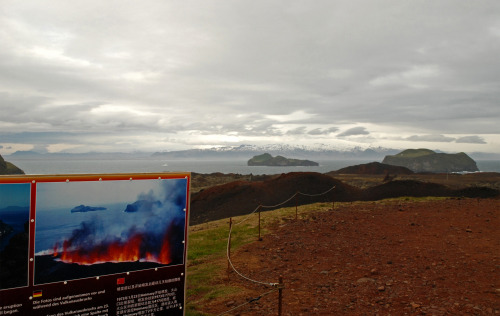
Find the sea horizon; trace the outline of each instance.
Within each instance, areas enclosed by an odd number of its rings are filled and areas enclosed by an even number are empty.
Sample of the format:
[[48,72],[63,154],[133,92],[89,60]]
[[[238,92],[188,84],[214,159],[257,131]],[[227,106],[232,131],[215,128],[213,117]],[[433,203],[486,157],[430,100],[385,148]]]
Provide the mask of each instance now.
[[[172,160],[160,158],[96,159],[69,159],[65,158],[43,159],[31,159],[10,157],[8,161],[14,164],[21,169],[28,175],[71,174],[96,174],[119,173],[151,173],[174,172],[190,172],[206,174],[215,173],[251,175],[276,174],[295,172],[312,172],[325,173],[338,170],[345,167],[374,162],[374,159],[367,159],[317,160],[319,166],[288,166],[284,167],[272,166],[247,166],[247,160],[207,160],[201,159],[179,160]],[[480,172],[500,172],[500,160],[475,160]]]

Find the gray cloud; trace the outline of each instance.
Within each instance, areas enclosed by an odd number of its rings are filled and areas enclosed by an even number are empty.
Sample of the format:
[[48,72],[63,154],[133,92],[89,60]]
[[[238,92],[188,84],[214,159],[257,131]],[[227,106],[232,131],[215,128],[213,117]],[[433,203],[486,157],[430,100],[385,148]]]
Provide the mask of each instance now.
[[405,139],[413,142],[454,142],[458,143],[481,144],[486,144],[486,141],[482,137],[476,136],[467,136],[455,138],[456,137],[450,137],[442,135],[413,135]]
[[339,137],[344,137],[362,135],[366,135],[371,134],[365,129],[367,128],[363,127],[359,126],[361,127],[354,127],[347,130],[337,135]]
[[461,137],[456,139],[456,142],[459,143],[464,143],[481,144],[486,144],[485,140],[481,137],[477,136],[464,136],[466,137]]
[[451,142],[455,141],[455,138],[442,135],[413,135],[405,139],[411,141],[428,142]]
[[[99,149],[112,147],[109,142],[124,143],[142,136],[142,142],[132,142],[147,149],[161,147],[164,139],[175,139],[167,146],[205,144],[210,141],[215,145],[230,136],[243,143],[284,142],[278,136],[295,143],[309,143],[315,139],[323,141],[326,135],[357,125],[369,126],[370,132],[361,127],[339,133],[339,137],[369,135],[381,146],[385,139],[400,137],[403,148],[405,141],[434,141],[466,145],[481,144],[498,151],[499,92],[500,25],[498,18],[500,2],[492,0],[458,4],[454,1],[422,2],[319,0],[313,5],[304,2],[279,0],[271,1],[208,2],[197,0],[183,3],[149,0],[140,3],[90,0],[53,1],[6,1],[0,14],[0,140],[5,143],[7,134],[24,135],[15,141],[30,144],[65,142]],[[478,139],[456,136],[475,133]],[[64,138],[52,137],[61,132],[67,133]],[[353,146],[359,145],[355,139],[349,139]]]
[[308,134],[311,135],[327,135],[335,132],[339,130],[338,129],[337,127],[333,127],[325,129],[321,128],[317,128],[309,131]]
[[287,131],[286,135],[301,135],[306,134],[306,129],[308,129],[304,126],[301,126],[294,129]]
[[[8,143],[21,143],[28,138],[33,144],[40,145],[45,145],[53,143],[75,142],[75,136],[82,135],[81,133],[74,134],[63,132],[24,132],[18,133],[14,132],[12,133],[6,133],[2,134],[3,138],[2,140]],[[100,134],[93,134],[89,132],[83,135],[88,135],[91,137],[95,137]],[[47,140],[52,140],[48,143]]]
[[300,126],[289,130],[284,134],[289,135],[299,135],[306,136],[304,135],[317,136],[321,136],[328,135],[337,131],[338,131],[338,127],[322,128],[315,128],[308,130],[308,126]]

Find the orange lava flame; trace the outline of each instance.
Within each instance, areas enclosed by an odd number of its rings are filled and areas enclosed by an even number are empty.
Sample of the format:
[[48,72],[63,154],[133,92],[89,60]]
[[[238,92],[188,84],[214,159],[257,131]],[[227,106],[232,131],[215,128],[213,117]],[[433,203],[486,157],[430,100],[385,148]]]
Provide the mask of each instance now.
[[154,262],[162,264],[167,264],[171,263],[171,257],[169,240],[165,237],[159,251],[154,251],[154,249],[146,249],[144,238],[143,234],[137,233],[126,241],[115,241],[96,245],[90,249],[70,249],[73,247],[68,240],[64,241],[62,247],[62,251],[58,251],[59,245],[55,244],[53,256],[59,260],[66,263],[75,263],[83,265],[88,265],[106,262],[132,262],[141,261]]

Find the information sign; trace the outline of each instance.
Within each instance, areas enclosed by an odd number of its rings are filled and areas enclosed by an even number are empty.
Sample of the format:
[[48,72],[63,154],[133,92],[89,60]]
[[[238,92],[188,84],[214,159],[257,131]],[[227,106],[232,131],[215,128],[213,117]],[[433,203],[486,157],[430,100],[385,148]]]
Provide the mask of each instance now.
[[92,316],[117,315],[129,316],[142,315],[184,315],[187,247],[187,235],[189,208],[190,173],[155,173],[151,174],[115,174],[0,177],[0,315]]

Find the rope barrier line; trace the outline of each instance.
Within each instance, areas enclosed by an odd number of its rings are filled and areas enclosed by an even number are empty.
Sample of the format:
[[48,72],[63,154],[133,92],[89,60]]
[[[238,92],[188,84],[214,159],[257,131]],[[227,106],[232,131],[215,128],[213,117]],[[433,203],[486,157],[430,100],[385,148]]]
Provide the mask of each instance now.
[[226,311],[217,315],[218,316],[226,314],[232,311],[240,308],[246,305],[254,302],[259,300],[263,297],[274,292],[280,290],[277,288],[262,294],[257,297],[251,299],[244,303],[232,308],[232,309]]
[[300,193],[298,192],[297,192],[288,199],[281,203],[275,205],[269,206],[260,205],[260,207],[267,208],[274,208],[285,204],[291,200]]
[[239,222],[234,224],[234,225],[238,225],[244,222],[253,214],[259,210],[259,208],[274,208],[285,204],[290,201],[296,196],[300,194],[306,196],[314,197],[323,195],[333,190],[337,186],[334,186],[322,193],[316,194],[308,194],[298,191],[293,195],[285,201],[275,205],[270,206],[260,205],[258,206],[242,220]]
[[300,195],[308,196],[312,197],[319,196],[323,195],[331,191],[335,188],[337,187],[335,186],[333,186],[333,187],[322,193],[316,194],[308,194],[300,192],[297,192],[297,194],[302,194]]
[[[234,271],[236,273],[241,277],[251,282],[263,285],[275,287],[278,283],[265,282],[252,279],[244,275],[237,270],[234,266],[230,258],[230,243],[232,232],[232,225],[230,225],[227,246],[227,259],[231,267]],[[238,225],[246,221],[248,218],[262,207],[268,208],[272,208],[280,206],[288,202],[292,199],[299,194],[310,196],[318,196],[323,195],[329,192],[335,188],[334,186],[323,193],[312,195],[303,193],[298,191],[288,199],[283,202],[273,206],[267,206],[259,205],[256,209],[246,216],[243,220],[238,223],[233,225]]]
[[230,248],[229,246],[230,244],[229,240],[230,241],[232,230],[232,225],[229,232],[227,247],[227,258],[230,265],[233,270],[241,277],[251,282],[268,286],[276,286],[276,283],[265,282],[252,279],[244,275],[237,270],[234,266],[230,258],[230,252],[229,254]]
[[238,225],[244,222],[253,214],[257,211],[258,211],[261,206],[260,204],[256,209],[247,215],[244,219],[239,222],[233,225]]

